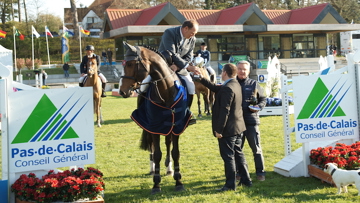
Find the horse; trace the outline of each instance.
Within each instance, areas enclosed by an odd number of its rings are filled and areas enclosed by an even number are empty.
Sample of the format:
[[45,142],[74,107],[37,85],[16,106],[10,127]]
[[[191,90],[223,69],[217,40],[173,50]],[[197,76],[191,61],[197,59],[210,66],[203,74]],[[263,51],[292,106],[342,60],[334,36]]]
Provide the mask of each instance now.
[[93,87],[93,99],[94,111],[96,114],[96,122],[98,127],[101,127],[101,124],[103,121],[101,110],[101,100],[102,88],[100,79],[98,75],[98,69],[96,57],[91,57],[93,58],[88,58],[87,67],[87,77],[85,82],[84,83],[84,87]]
[[[166,155],[165,165],[168,166],[170,162],[170,149],[172,144],[171,156],[174,163],[174,170],[173,177],[175,181],[175,191],[181,191],[185,190],[181,177],[179,161],[180,156],[179,145],[179,137],[186,128],[191,117],[191,113],[187,107],[187,93],[185,88],[181,85],[179,77],[169,67],[163,55],[158,51],[152,48],[143,46],[132,46],[124,41],[124,47],[126,48],[124,69],[119,84],[119,93],[122,97],[127,98],[132,95],[134,91],[139,89],[141,85],[150,85],[145,93],[139,93],[139,97],[142,97],[143,101],[132,114],[131,117],[143,130],[140,148],[149,151],[153,154],[153,159],[155,168],[153,176],[153,186],[150,194],[155,194],[161,192],[160,162],[162,157],[160,146],[161,135],[165,135]],[[146,84],[141,83],[149,74],[152,80]]]
[[[195,88],[195,92],[197,96],[198,112],[198,117],[200,118],[202,117],[201,104],[201,95],[203,96],[204,106],[204,114],[205,112],[207,116],[210,116],[213,103],[214,103],[214,92],[212,92],[206,87],[198,81],[194,80]],[[202,58],[198,56],[193,59],[193,61],[194,65],[198,66],[201,74],[203,78],[207,79],[214,83],[215,83],[216,78],[215,77],[211,80],[208,72],[203,62],[203,58]]]

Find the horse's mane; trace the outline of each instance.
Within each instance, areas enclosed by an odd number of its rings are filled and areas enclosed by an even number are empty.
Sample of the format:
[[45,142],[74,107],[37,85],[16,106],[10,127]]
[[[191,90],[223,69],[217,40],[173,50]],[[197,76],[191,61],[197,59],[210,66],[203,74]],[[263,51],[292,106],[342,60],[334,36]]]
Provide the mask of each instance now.
[[153,47],[146,45],[143,46],[143,47],[156,53],[162,57],[164,61],[167,61],[164,55],[157,49]]

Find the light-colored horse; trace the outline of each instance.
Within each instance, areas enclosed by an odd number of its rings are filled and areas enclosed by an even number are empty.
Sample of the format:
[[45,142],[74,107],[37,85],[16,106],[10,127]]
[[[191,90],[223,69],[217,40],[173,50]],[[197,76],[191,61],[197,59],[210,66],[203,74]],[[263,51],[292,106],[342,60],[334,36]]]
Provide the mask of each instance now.
[[[214,93],[209,90],[209,89],[199,82],[198,83],[195,79],[194,81],[195,87],[195,92],[197,96],[198,102],[197,100],[198,106],[198,117],[202,118],[201,103],[201,95],[203,96],[204,106],[204,112],[207,116],[211,115],[211,112],[212,106],[214,102]],[[214,77],[212,81],[211,80],[208,72],[205,67],[203,61],[202,63],[203,58],[199,57],[195,57],[193,61],[194,61],[194,65],[198,66],[202,77],[214,83],[215,83],[216,78]]]
[[93,97],[94,111],[96,114],[96,122],[98,127],[101,127],[101,123],[103,122],[101,110],[101,100],[102,88],[100,79],[98,75],[98,67],[96,57],[93,57],[88,59],[87,68],[87,78],[84,84],[84,87],[93,87]]

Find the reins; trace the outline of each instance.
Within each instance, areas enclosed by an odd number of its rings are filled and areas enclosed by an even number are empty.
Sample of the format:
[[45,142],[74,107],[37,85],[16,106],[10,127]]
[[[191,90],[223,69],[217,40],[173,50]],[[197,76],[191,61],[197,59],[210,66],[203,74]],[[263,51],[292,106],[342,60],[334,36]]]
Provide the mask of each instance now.
[[148,72],[148,71],[145,67],[142,57],[141,58],[140,48],[136,46],[137,52],[136,51],[136,56],[133,58],[137,60],[136,61],[137,67],[136,65],[137,71],[136,69],[134,77],[130,76],[121,76],[121,78],[124,78],[133,80],[138,84],[138,88],[134,89],[133,90],[146,99],[151,100],[142,95],[140,89],[141,85],[154,84],[157,90],[158,94],[163,102],[166,101],[162,98],[161,97],[157,86],[157,82],[164,80],[169,77],[174,75],[176,73],[170,69],[172,73],[162,78],[148,82],[144,83],[140,82],[136,79],[136,74],[139,70],[140,63],[141,63],[144,69]]

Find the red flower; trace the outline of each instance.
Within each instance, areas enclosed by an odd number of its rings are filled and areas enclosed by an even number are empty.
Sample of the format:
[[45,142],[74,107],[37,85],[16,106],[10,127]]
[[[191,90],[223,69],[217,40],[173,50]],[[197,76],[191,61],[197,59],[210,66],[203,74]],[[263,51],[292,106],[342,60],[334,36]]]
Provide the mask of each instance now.
[[348,145],[341,143],[336,143],[336,144],[334,148],[330,146],[328,147],[323,148],[319,147],[316,149],[312,149],[310,152],[310,162],[322,168],[323,168],[326,163],[336,163],[340,169],[341,168],[350,170],[353,169],[358,169],[360,166],[360,142],[357,142],[350,145]]
[[67,170],[62,172],[56,173],[51,169],[42,179],[37,178],[33,172],[28,175],[22,174],[14,183],[11,187],[11,191],[14,192],[15,196],[21,200],[29,201],[33,201],[41,203],[48,202],[54,202],[59,201],[70,202],[85,198],[94,199],[104,190],[105,185],[102,178],[103,174],[98,170],[93,168],[89,168],[86,170],[80,168],[76,170]]

